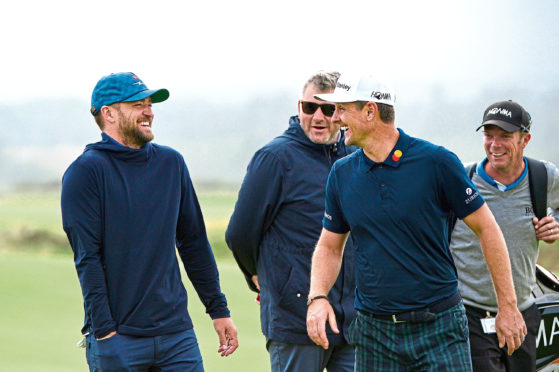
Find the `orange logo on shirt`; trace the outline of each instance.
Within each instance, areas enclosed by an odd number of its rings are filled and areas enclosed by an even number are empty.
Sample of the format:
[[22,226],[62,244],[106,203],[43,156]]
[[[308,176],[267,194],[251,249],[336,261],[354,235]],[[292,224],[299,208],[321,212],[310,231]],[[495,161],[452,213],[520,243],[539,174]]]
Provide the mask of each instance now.
[[401,150],[398,150],[394,151],[394,152],[392,156],[392,160],[396,162],[398,162],[400,159],[402,155],[402,154]]

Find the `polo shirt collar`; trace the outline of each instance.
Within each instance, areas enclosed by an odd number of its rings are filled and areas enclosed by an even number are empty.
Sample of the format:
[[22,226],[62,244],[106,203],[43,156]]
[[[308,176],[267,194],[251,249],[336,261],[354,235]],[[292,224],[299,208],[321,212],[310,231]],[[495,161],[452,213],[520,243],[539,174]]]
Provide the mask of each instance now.
[[405,133],[402,129],[398,128],[400,134],[397,142],[386,159],[382,162],[377,163],[367,157],[364,153],[363,149],[359,149],[359,155],[360,159],[359,164],[359,169],[364,173],[365,173],[371,170],[376,166],[381,165],[386,165],[395,168],[399,167],[401,160],[405,158],[410,142],[410,136]]
[[[477,165],[476,171],[480,177],[486,181],[489,184],[498,189],[498,183],[490,177],[484,170],[485,164],[489,161],[485,157],[482,162]],[[523,159],[525,164],[525,168],[523,172],[517,180],[511,184],[506,186],[506,188],[502,191],[507,191],[517,186],[526,176],[528,172],[528,164],[525,156]]]

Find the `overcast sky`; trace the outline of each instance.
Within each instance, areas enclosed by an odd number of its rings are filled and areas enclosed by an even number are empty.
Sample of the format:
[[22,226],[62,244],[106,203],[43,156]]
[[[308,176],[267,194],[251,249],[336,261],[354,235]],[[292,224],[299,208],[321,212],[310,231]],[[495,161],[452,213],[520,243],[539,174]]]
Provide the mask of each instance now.
[[150,88],[167,87],[174,96],[192,95],[232,101],[279,88],[299,89],[306,77],[317,69],[358,70],[381,71],[392,79],[394,86],[439,84],[451,95],[470,94],[479,84],[509,84],[544,90],[559,83],[559,2],[554,0],[496,0],[351,1],[259,0],[220,1],[72,1],[19,1],[7,2],[3,6],[0,27],[2,52],[0,102],[21,102],[46,97],[75,97],[88,101],[93,87],[100,77],[111,72],[132,71],[139,75]]

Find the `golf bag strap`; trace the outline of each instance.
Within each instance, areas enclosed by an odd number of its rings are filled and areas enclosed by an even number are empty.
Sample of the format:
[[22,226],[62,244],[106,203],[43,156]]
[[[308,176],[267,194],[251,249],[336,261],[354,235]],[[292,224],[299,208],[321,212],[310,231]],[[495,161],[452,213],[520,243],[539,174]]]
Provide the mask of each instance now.
[[[547,188],[548,178],[547,171],[543,162],[527,157],[526,157],[528,164],[528,174],[530,195],[534,214],[539,220],[547,215]],[[466,170],[471,180],[477,168],[477,163],[466,166]]]
[[547,191],[548,177],[546,168],[543,162],[530,158],[526,157],[528,164],[528,173],[530,189],[530,193],[534,214],[539,220],[547,215]]
[[[530,195],[534,214],[539,220],[547,215],[547,188],[548,178],[547,171],[543,162],[527,157],[526,157],[528,164],[528,174]],[[472,179],[477,167],[477,163],[475,162],[466,166],[466,171],[470,179]],[[449,233],[449,239],[457,219],[453,212],[451,219]]]

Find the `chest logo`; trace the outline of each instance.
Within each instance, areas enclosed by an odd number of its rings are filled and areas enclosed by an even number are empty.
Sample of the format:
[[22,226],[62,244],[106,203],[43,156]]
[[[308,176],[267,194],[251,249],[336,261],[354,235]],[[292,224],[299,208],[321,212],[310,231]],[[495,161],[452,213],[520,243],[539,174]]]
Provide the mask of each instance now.
[[392,156],[392,160],[396,162],[398,162],[400,159],[402,155],[402,151],[400,150],[395,150]]

